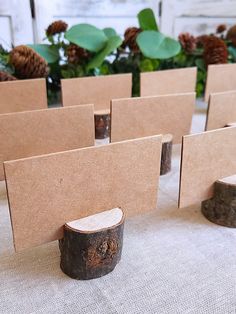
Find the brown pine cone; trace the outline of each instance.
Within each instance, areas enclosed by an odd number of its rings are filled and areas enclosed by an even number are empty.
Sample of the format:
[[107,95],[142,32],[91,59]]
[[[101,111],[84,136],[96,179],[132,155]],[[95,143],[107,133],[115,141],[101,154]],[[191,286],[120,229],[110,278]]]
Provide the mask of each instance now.
[[0,82],[7,81],[11,81],[16,80],[16,77],[13,76],[7,72],[1,71],[0,72]]
[[78,64],[85,60],[89,58],[89,52],[83,48],[80,47],[74,44],[70,44],[67,49],[66,53],[68,57],[68,62],[74,64]]
[[210,36],[211,35],[201,35],[197,37],[196,38],[196,44],[198,48],[203,48],[205,43],[208,39]]
[[217,37],[213,36],[209,36],[209,38],[205,41],[204,48],[203,56],[206,65],[213,64],[223,64],[228,62],[228,52],[227,47],[224,41],[221,39]]
[[10,63],[14,66],[17,77],[24,79],[31,78],[35,78],[46,77],[48,74],[48,67],[47,63],[44,58],[43,58],[31,48],[23,45],[22,45],[15,47],[10,53]]
[[143,31],[139,28],[135,27],[129,27],[131,28],[127,28],[124,34],[124,41],[122,45],[123,48],[128,47],[129,47],[130,50],[135,53],[139,52],[139,48],[136,42],[136,39],[139,33]]
[[52,36],[59,33],[65,32],[67,30],[68,24],[61,20],[59,20],[54,22],[49,25],[46,31],[46,35],[48,36]]
[[196,48],[196,41],[195,37],[188,33],[181,33],[178,38],[180,43],[182,47],[185,51],[187,53],[192,53]]
[[216,33],[220,34],[226,31],[227,27],[225,24],[222,24],[218,25],[216,29]]
[[226,39],[231,41],[234,47],[236,47],[236,25],[232,26],[228,31],[226,37]]

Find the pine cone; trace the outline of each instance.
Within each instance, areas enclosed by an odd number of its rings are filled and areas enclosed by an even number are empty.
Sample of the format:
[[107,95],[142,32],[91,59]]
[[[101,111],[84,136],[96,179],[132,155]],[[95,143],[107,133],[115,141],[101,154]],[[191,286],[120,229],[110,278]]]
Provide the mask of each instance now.
[[204,51],[203,55],[205,62],[206,65],[213,64],[223,64],[228,62],[228,54],[227,47],[224,41],[221,39],[217,37],[213,36],[209,36],[209,37],[205,42],[204,47]]
[[191,53],[196,49],[196,41],[195,37],[188,33],[181,33],[178,38],[180,43],[181,43],[182,48],[186,51],[185,52],[190,54]]
[[48,36],[52,36],[59,33],[65,32],[67,30],[68,24],[61,20],[59,20],[54,22],[49,25],[46,31],[46,35]]
[[22,45],[15,47],[10,53],[10,63],[14,66],[17,77],[24,79],[29,78],[35,78],[46,77],[48,74],[48,69],[47,62],[38,54],[32,49],[26,46]]
[[201,35],[197,37],[196,38],[196,42],[197,48],[203,48],[205,43],[208,39],[210,36],[211,35]]
[[70,44],[67,49],[66,53],[68,57],[68,62],[74,64],[78,64],[85,60],[89,58],[89,52],[86,50],[74,44]]
[[16,80],[16,77],[13,76],[7,72],[1,71],[0,72],[0,82],[7,81],[11,81]]
[[142,30],[140,28],[134,27],[129,27],[131,28],[127,28],[124,34],[124,41],[122,45],[123,48],[128,47],[129,47],[130,50],[135,53],[139,52],[139,48],[136,42],[136,39],[138,35]]
[[234,47],[236,47],[236,25],[232,26],[228,31],[226,37],[226,39],[231,41]]
[[227,27],[225,24],[222,24],[218,25],[216,29],[216,33],[220,34],[226,31]]

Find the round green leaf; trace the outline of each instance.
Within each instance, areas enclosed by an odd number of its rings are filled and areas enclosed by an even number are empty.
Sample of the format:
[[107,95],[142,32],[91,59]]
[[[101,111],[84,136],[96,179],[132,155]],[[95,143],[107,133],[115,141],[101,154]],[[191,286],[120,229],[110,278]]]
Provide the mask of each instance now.
[[104,60],[106,56],[113,52],[116,49],[122,44],[122,40],[120,36],[116,35],[109,38],[107,43],[103,50],[100,51],[89,63],[87,67],[88,70],[91,69],[95,68],[100,66]]
[[72,26],[65,34],[65,38],[71,42],[83,48],[93,52],[97,52],[101,50],[106,44],[107,42],[107,38],[104,32],[101,30],[89,24],[77,24],[79,25]]
[[181,50],[181,46],[179,42],[169,37],[165,37],[159,48],[158,53],[158,57],[156,58],[163,59],[167,59],[172,57],[178,54]]
[[33,45],[27,45],[34,50],[41,56],[49,63],[53,63],[57,61],[59,58],[59,52],[57,47],[45,44],[35,44]]
[[136,40],[139,47],[144,56],[149,58],[156,59],[167,59],[172,57],[176,55],[180,52],[181,48],[180,43],[172,38],[166,37],[162,33],[155,31],[144,31],[138,35]]
[[117,35],[116,31],[112,28],[104,28],[103,30],[105,34],[107,37],[108,38],[113,37],[111,36],[116,36]]
[[146,8],[139,12],[138,15],[139,25],[142,30],[154,30],[158,31],[158,27],[156,21],[155,16],[152,9],[148,8]]

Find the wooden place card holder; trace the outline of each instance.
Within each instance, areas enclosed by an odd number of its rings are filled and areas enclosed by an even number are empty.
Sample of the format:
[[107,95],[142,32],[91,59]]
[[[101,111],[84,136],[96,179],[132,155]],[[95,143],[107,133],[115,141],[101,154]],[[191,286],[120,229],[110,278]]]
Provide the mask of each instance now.
[[[182,153],[179,200],[179,207],[185,207],[202,201],[202,211],[207,218],[217,223],[233,227],[236,226],[235,212],[236,194],[236,185],[235,176],[227,178],[236,173],[236,144],[235,140],[236,134],[236,126],[204,132],[199,134],[184,136],[183,139]],[[210,199],[210,201],[205,201]]]
[[128,74],[121,74],[101,76],[66,79],[61,80],[62,90],[62,100],[63,106],[69,106],[85,104],[90,103],[94,104],[95,116],[95,135],[96,139],[101,139],[109,136],[110,132],[110,102],[112,99],[123,98],[131,97],[132,93],[132,73]]
[[0,115],[0,140],[1,144],[0,153],[0,180],[4,180],[3,163],[5,161],[28,157],[49,153],[90,146],[94,146],[94,126],[93,105],[85,105],[63,108],[38,110],[6,114]]
[[47,109],[47,100],[46,83],[45,79],[30,79],[28,80],[20,80],[5,82],[0,82],[0,114],[14,112],[27,111],[41,109]]
[[214,185],[214,194],[212,198],[202,202],[202,212],[205,217],[212,222],[224,226],[229,227],[236,228],[236,174],[231,176],[217,180]]
[[194,68],[185,68],[170,70],[158,70],[160,71],[141,73],[140,76],[140,97],[147,96],[151,96],[164,95],[184,93],[191,93],[195,92],[197,73],[197,68],[193,67]]
[[[162,136],[154,136],[105,145],[85,148],[10,161],[4,163],[9,204],[15,249],[18,251],[63,238],[63,227],[65,223],[118,207],[124,210],[127,216],[139,214],[155,209],[157,204],[157,194],[160,168],[161,142]],[[73,228],[73,224],[69,225]]]
[[63,272],[72,278],[76,279],[85,280],[97,278],[105,275],[112,271],[120,260],[122,251],[124,223],[124,211],[118,207],[110,210],[106,211],[70,222],[66,223],[64,226],[64,234],[63,238],[59,240],[59,247],[61,254],[61,259],[60,266]]
[[[236,122],[236,90],[234,91],[232,91],[220,93],[215,93],[210,94],[209,100],[207,117],[206,126],[205,130],[212,130],[225,127],[225,126],[229,126]],[[236,89],[236,85],[235,88]]]
[[236,65],[235,63],[233,64],[228,64],[210,65],[208,66],[207,75],[206,87],[205,94],[205,101],[208,102],[210,94],[215,93],[224,92],[234,90],[236,90]]

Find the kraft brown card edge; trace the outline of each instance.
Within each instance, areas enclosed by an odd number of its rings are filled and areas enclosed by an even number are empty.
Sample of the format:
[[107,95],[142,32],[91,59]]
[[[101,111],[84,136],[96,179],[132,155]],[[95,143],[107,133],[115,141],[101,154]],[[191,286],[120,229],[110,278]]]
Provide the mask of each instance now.
[[[31,245],[29,246],[23,247],[17,243],[17,241],[15,237],[14,226],[12,215],[12,211],[11,198],[10,193],[11,195],[13,191],[12,190],[9,194],[8,177],[8,167],[14,166],[23,161],[23,162],[29,160],[48,157],[49,156],[58,156],[62,154],[67,154],[71,152],[77,151],[92,150],[98,150],[104,147],[111,146],[116,146],[120,144],[123,144],[131,142],[131,143],[143,141],[147,140],[152,141],[154,141],[159,144],[159,154],[158,159],[160,165],[161,157],[161,145],[162,135],[158,135],[154,136],[150,136],[143,138],[136,139],[119,142],[109,144],[109,145],[104,144],[104,145],[89,147],[82,148],[74,150],[48,154],[30,157],[14,160],[4,162],[4,170],[6,178],[6,187],[7,191],[9,208],[11,220],[11,224],[13,235],[13,240],[15,251],[17,252],[34,247],[36,247],[47,243],[58,239],[56,239],[35,245]],[[158,169],[158,173],[156,185],[155,190],[156,188],[156,192],[158,192],[159,180],[159,171]],[[155,202],[157,202],[158,194],[159,193],[155,193]],[[150,208],[151,211],[154,208]],[[158,165],[157,168],[159,169]]]
[[[63,107],[67,107],[68,105],[68,99],[65,99],[65,89],[67,85],[68,87],[69,82],[75,82],[80,80],[85,81],[92,81],[94,78],[94,82],[96,80],[109,79],[109,77],[119,78],[119,77],[123,78],[122,77],[130,80],[129,84],[130,94],[131,97],[132,93],[132,73],[117,73],[119,74],[100,75],[96,76],[80,77],[75,78],[63,79],[61,81],[62,86],[61,89],[62,97],[61,95],[62,105]],[[97,108],[97,106],[94,102],[94,111],[106,110],[110,108]],[[80,105],[85,104],[85,102],[77,104]]]
[[[41,86],[41,90],[40,92],[43,99],[43,103],[42,103],[35,108],[34,107],[32,102],[32,109],[29,109],[29,107],[27,104],[27,109],[22,109],[14,111],[10,111],[4,110],[2,114],[9,113],[26,111],[33,110],[48,109],[47,94],[46,79],[44,78],[37,78],[33,79],[27,79],[21,80],[9,81],[1,82],[1,86],[4,87],[4,85],[12,88],[13,92],[17,85],[17,89],[19,86],[23,89],[25,85],[31,84],[30,85],[40,84]],[[4,105],[4,100],[1,99],[1,102],[0,107]],[[6,104],[8,101],[9,100],[6,100]],[[34,96],[37,97],[37,95]]]
[[[195,108],[196,96],[196,92],[187,92],[185,93],[166,94],[164,95],[149,96],[131,97],[127,98],[115,99],[111,100],[110,105],[111,120],[110,118],[111,127],[110,140],[109,138],[110,143],[114,143],[117,142],[112,135],[113,134],[112,121],[113,121],[112,116],[112,110],[113,104],[119,103],[123,101],[125,102],[129,101],[134,102],[137,100],[140,104],[144,99],[144,101],[150,99],[163,99],[168,98],[168,97],[172,99],[175,97],[182,97],[187,96],[192,98],[191,100],[193,101],[191,109],[192,109],[191,119],[188,131],[188,133],[183,135],[188,135],[191,130],[192,120]],[[181,138],[179,141],[174,140],[174,144],[180,144],[182,140]],[[161,132],[155,135],[161,134],[164,132]],[[138,137],[134,137],[134,138],[138,138],[141,136],[136,136]],[[152,137],[153,134],[148,135]],[[135,104],[132,105],[135,107]],[[168,121],[165,122],[168,123]],[[170,133],[172,132],[167,132]]]
[[[194,200],[186,201],[182,193],[182,186],[183,178],[186,174],[183,174],[184,170],[184,158],[186,151],[185,146],[186,148],[186,141],[190,141],[188,140],[195,137],[204,136],[208,136],[212,133],[214,138],[214,134],[227,133],[232,131],[229,130],[233,130],[233,132],[236,132],[236,126],[231,126],[227,128],[223,128],[215,129],[207,131],[183,136],[182,145],[181,157],[180,166],[180,178],[179,191],[178,208],[185,208],[194,205],[196,205],[204,200],[205,200],[211,197],[212,195],[211,193],[207,192],[208,193],[207,198],[199,197],[199,199],[198,200]],[[219,175],[216,179],[211,182],[213,186],[214,182],[222,177],[222,175]],[[228,176],[233,174],[225,173],[227,174],[223,174],[223,177]],[[211,188],[210,187],[209,185],[206,189],[207,189]],[[185,193],[186,195],[186,191],[184,191]]]
[[[235,98],[235,105],[236,103],[236,90],[232,90],[232,91],[219,92],[211,93],[209,96],[208,106],[207,111],[206,123],[205,127],[205,131],[208,131],[225,127],[228,123],[233,123],[232,119],[226,120],[225,118],[225,125],[215,125],[214,128],[211,125],[213,121],[215,121],[214,117],[216,112],[222,116],[224,117],[226,113],[226,110],[229,110],[228,105],[233,103],[232,102],[231,96]],[[222,102],[222,107],[219,108],[219,104],[217,100],[215,99],[219,98]],[[216,102],[216,109],[214,108],[215,106],[215,100]],[[227,100],[228,96],[230,99],[230,101]],[[211,122],[210,125],[210,129],[209,126],[209,122]]]
[[[93,125],[92,127],[91,125],[91,132],[89,132],[86,136],[86,138],[89,139],[90,146],[95,144],[95,137],[94,120],[93,118],[94,108],[93,104],[88,104],[84,105],[74,106],[62,107],[50,108],[31,110],[33,111],[27,111],[15,112],[5,113],[0,115],[0,116],[2,120],[5,116],[7,118],[12,117],[13,119],[12,121],[13,125],[9,126],[14,128],[14,120],[18,118],[16,117],[20,117],[24,116],[25,120],[30,119],[31,115],[37,116],[38,113],[48,113],[53,114],[51,113],[61,111],[65,114],[71,110],[78,110],[76,109],[82,110],[86,109],[89,114],[90,116],[91,114],[91,119],[89,119]],[[0,161],[0,167],[2,167],[0,170],[0,181],[4,181],[5,180],[3,162],[6,161],[10,161],[8,160]],[[26,158],[30,156],[24,156],[21,158],[17,158],[12,156],[11,160]],[[39,153],[35,153],[36,156],[39,156]],[[42,155],[46,154],[44,152]],[[33,124],[31,127],[33,128]],[[59,148],[58,151],[60,151]],[[45,146],[46,148],[46,143]]]
[[[186,91],[186,93],[188,93],[195,92],[196,90],[197,71],[197,67],[195,65],[194,67],[182,68],[173,69],[159,70],[151,72],[145,72],[141,73],[140,78],[140,95],[141,97],[145,97],[147,96],[143,89],[143,79],[146,79],[146,77],[150,76],[150,77],[160,74],[161,76],[162,72],[168,73],[166,74],[171,73],[169,74],[176,72],[180,73],[181,72],[186,72],[190,75],[194,75],[195,84],[194,85],[194,89],[190,91]],[[161,93],[159,94],[156,95],[166,95],[166,93]],[[183,92],[177,92],[180,93],[185,93]],[[172,93],[175,94],[176,94],[176,92]]]

